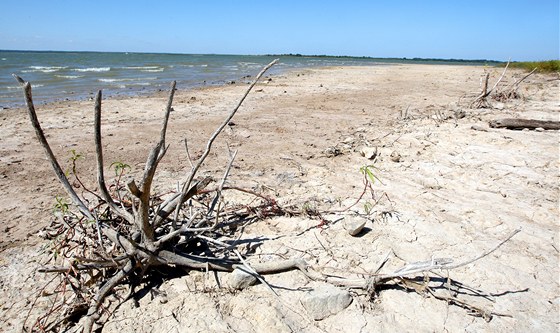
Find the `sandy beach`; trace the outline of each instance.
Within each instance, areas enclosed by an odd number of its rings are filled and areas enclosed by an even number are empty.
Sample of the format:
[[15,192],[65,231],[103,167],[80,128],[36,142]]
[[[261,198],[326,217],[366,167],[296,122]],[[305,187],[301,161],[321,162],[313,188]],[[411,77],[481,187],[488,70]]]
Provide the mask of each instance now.
[[[448,277],[482,293],[461,295],[474,305],[498,313],[490,321],[471,315],[469,310],[399,284],[376,292],[376,298],[351,290],[352,303],[341,311],[318,321],[311,319],[301,301],[311,289],[326,288],[294,271],[266,277],[279,295],[279,299],[261,284],[239,292],[217,286],[214,277],[196,271],[164,282],[157,288],[167,294],[165,302],[149,295],[140,299],[138,308],[128,300],[113,315],[102,332],[398,332],[523,332],[556,332],[560,326],[559,211],[559,131],[516,131],[488,127],[488,121],[500,118],[527,118],[558,121],[560,116],[560,82],[556,75],[534,74],[519,87],[522,98],[503,102],[491,101],[492,109],[471,109],[468,104],[480,90],[481,78],[489,71],[492,84],[501,75],[502,68],[441,65],[386,65],[376,66],[299,69],[286,74],[268,76],[257,85],[231,123],[219,137],[201,174],[219,179],[228,160],[227,147],[239,150],[228,183],[274,196],[280,205],[309,206],[334,213],[323,215],[328,221],[337,221],[340,210],[355,203],[364,188],[360,167],[374,164],[379,182],[374,183],[375,204],[367,208],[364,200],[352,208],[357,218],[366,219],[366,230],[357,237],[349,236],[342,221],[309,230],[320,221],[302,216],[273,218],[247,226],[244,238],[268,238],[257,247],[251,260],[304,257],[319,271],[337,276],[363,277],[373,274],[380,260],[392,250],[391,258],[381,272],[392,271],[408,263],[436,258],[452,258],[457,262],[469,260],[497,245],[506,236],[518,228],[522,231],[493,253],[469,265],[449,271],[439,271],[443,281]],[[50,276],[34,272],[45,261],[47,241],[37,236],[52,221],[56,196],[65,196],[37,142],[24,108],[0,111],[0,209],[2,223],[0,237],[0,321],[4,331],[20,332],[29,308]],[[248,85],[239,84],[177,92],[168,132],[169,149],[156,174],[156,192],[174,191],[190,167],[183,141],[187,137],[191,155],[200,154],[214,129],[237,103]],[[131,166],[130,176],[140,176],[150,147],[157,140],[167,97],[163,92],[156,96],[104,100],[102,117],[106,164],[120,161]],[[36,107],[49,141],[65,170],[71,167],[71,150],[83,155],[76,168],[84,183],[94,189],[93,101],[59,102]],[[31,318],[49,305],[46,301],[38,301]],[[525,73],[510,71],[503,82],[508,83]],[[367,151],[376,151],[376,159],[368,159]],[[227,200],[242,200],[233,194]]]

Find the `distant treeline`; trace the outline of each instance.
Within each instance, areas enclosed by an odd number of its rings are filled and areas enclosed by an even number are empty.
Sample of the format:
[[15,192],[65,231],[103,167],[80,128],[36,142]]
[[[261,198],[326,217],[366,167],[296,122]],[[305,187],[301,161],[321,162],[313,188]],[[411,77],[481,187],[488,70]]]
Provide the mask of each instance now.
[[287,54],[268,54],[265,56],[283,57],[298,57],[321,58],[346,59],[362,59],[375,61],[390,62],[422,62],[426,63],[430,62],[461,63],[466,63],[495,64],[499,64],[504,62],[494,60],[480,59],[476,59],[472,60],[468,59],[454,59],[432,58],[405,58],[407,57],[399,58],[384,58],[364,56],[345,56],[323,55],[306,55],[295,53],[296,54],[291,53]]

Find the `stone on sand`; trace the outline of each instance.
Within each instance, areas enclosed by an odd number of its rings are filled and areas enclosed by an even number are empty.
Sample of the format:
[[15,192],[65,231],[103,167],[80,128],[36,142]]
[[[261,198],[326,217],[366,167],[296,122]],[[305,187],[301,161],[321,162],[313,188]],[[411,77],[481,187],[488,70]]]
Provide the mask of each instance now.
[[229,276],[229,285],[233,288],[241,290],[253,285],[257,283],[257,279],[255,276],[248,272],[242,267],[240,268],[235,268]]
[[321,320],[338,313],[343,310],[351,304],[352,298],[349,292],[330,285],[326,285],[315,289],[303,297],[302,297],[301,302],[307,313],[315,320]]

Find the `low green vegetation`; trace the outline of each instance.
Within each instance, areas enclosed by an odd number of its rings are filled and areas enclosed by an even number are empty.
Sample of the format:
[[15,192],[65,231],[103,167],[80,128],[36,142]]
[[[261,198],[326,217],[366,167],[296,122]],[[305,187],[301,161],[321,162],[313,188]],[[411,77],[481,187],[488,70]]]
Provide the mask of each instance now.
[[560,60],[547,60],[549,61],[526,62],[513,62],[508,65],[512,68],[517,68],[524,69],[528,71],[532,71],[536,67],[538,72],[546,73],[560,72]]

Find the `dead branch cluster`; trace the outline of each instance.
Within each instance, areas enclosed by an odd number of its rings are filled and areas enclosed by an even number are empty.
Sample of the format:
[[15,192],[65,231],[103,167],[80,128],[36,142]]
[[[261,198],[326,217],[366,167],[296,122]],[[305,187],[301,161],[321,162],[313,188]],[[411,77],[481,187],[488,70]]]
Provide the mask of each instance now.
[[[119,176],[112,185],[105,178],[101,130],[101,116],[102,96],[100,91],[96,94],[94,112],[94,138],[96,150],[97,177],[97,191],[89,191],[95,200],[77,194],[50,147],[37,117],[31,94],[31,84],[16,76],[23,88],[29,116],[38,140],[44,149],[55,173],[79,213],[62,205],[56,219],[44,233],[45,237],[53,240],[52,252],[55,263],[51,266],[41,268],[40,272],[57,274],[61,281],[56,288],[57,297],[49,311],[31,325],[32,330],[55,331],[71,327],[77,331],[90,332],[108,319],[116,304],[124,300],[109,295],[116,296],[115,288],[128,287],[127,291],[119,294],[126,299],[142,281],[159,267],[179,267],[189,270],[205,270],[228,271],[241,267],[265,283],[260,275],[278,273],[290,270],[298,270],[308,278],[350,288],[358,288],[373,293],[383,284],[390,283],[413,287],[418,274],[435,270],[449,270],[466,265],[487,255],[513,236],[518,229],[492,250],[472,260],[457,264],[447,258],[437,258],[407,265],[392,273],[386,274],[378,273],[388,258],[383,259],[370,279],[353,279],[327,276],[313,269],[301,258],[250,265],[236,247],[236,241],[225,242],[218,239],[225,235],[230,239],[238,239],[242,236],[238,229],[249,223],[270,216],[295,213],[279,206],[273,198],[252,191],[225,185],[236,154],[231,151],[229,162],[216,188],[208,189],[212,179],[196,177],[209,153],[215,140],[236,113],[251,90],[266,71],[275,64],[276,60],[266,66],[256,77],[236,106],[211,136],[201,157],[192,165],[178,192],[165,198],[153,192],[152,186],[156,169],[168,150],[166,135],[175,89],[175,81],[171,86],[164,115],[159,139],[149,152],[141,180],[130,179],[124,183]],[[496,314],[470,305],[454,296],[440,296],[426,283],[419,283],[435,297],[471,310],[486,318]],[[229,190],[243,191],[255,197],[252,205],[226,205],[222,193]]]
[[500,85],[506,74],[510,62],[508,61],[502,73],[493,86],[489,89],[489,83],[490,73],[486,73],[481,85],[482,87],[480,94],[470,103],[470,108],[490,108],[491,106],[490,99],[500,102],[505,102],[512,99],[518,99],[522,97],[518,90],[522,82],[524,81],[535,72],[537,68],[533,69],[532,71],[520,78],[509,84],[504,85]]
[[[22,85],[29,116],[38,140],[44,149],[56,175],[80,213],[75,213],[64,203],[60,203],[57,218],[43,235],[54,240],[52,249],[53,257],[59,259],[60,265],[42,268],[40,272],[55,272],[63,275],[63,289],[73,291],[64,294],[56,309],[51,309],[49,315],[60,309],[56,316],[43,316],[33,327],[43,330],[51,330],[85,316],[83,330],[89,332],[106,311],[103,302],[116,286],[127,278],[131,286],[149,271],[152,266],[179,266],[191,269],[209,269],[230,271],[241,262],[237,257],[231,255],[236,244],[218,245],[210,240],[217,238],[223,230],[230,230],[259,218],[280,214],[281,210],[273,199],[252,191],[224,186],[237,152],[230,152],[229,162],[218,186],[211,190],[206,189],[211,182],[211,178],[196,178],[197,174],[208,155],[216,138],[233,117],[249,93],[261,77],[277,61],[273,61],[259,73],[237,105],[211,136],[202,155],[190,169],[180,191],[163,200],[151,190],[157,166],[167,153],[166,135],[175,89],[175,81],[171,85],[159,139],[149,152],[142,177],[139,181],[131,179],[122,185],[120,177],[113,186],[107,186],[104,168],[101,128],[102,92],[98,92],[95,98],[94,117],[94,138],[96,150],[97,176],[97,192],[88,190],[95,200],[77,194],[54,154],[37,118],[31,92],[31,84],[15,76]],[[254,204],[247,206],[235,206],[223,207],[222,193],[229,189],[247,192],[255,196]],[[264,271],[275,271],[274,267]],[[52,320],[57,316],[63,320]]]

